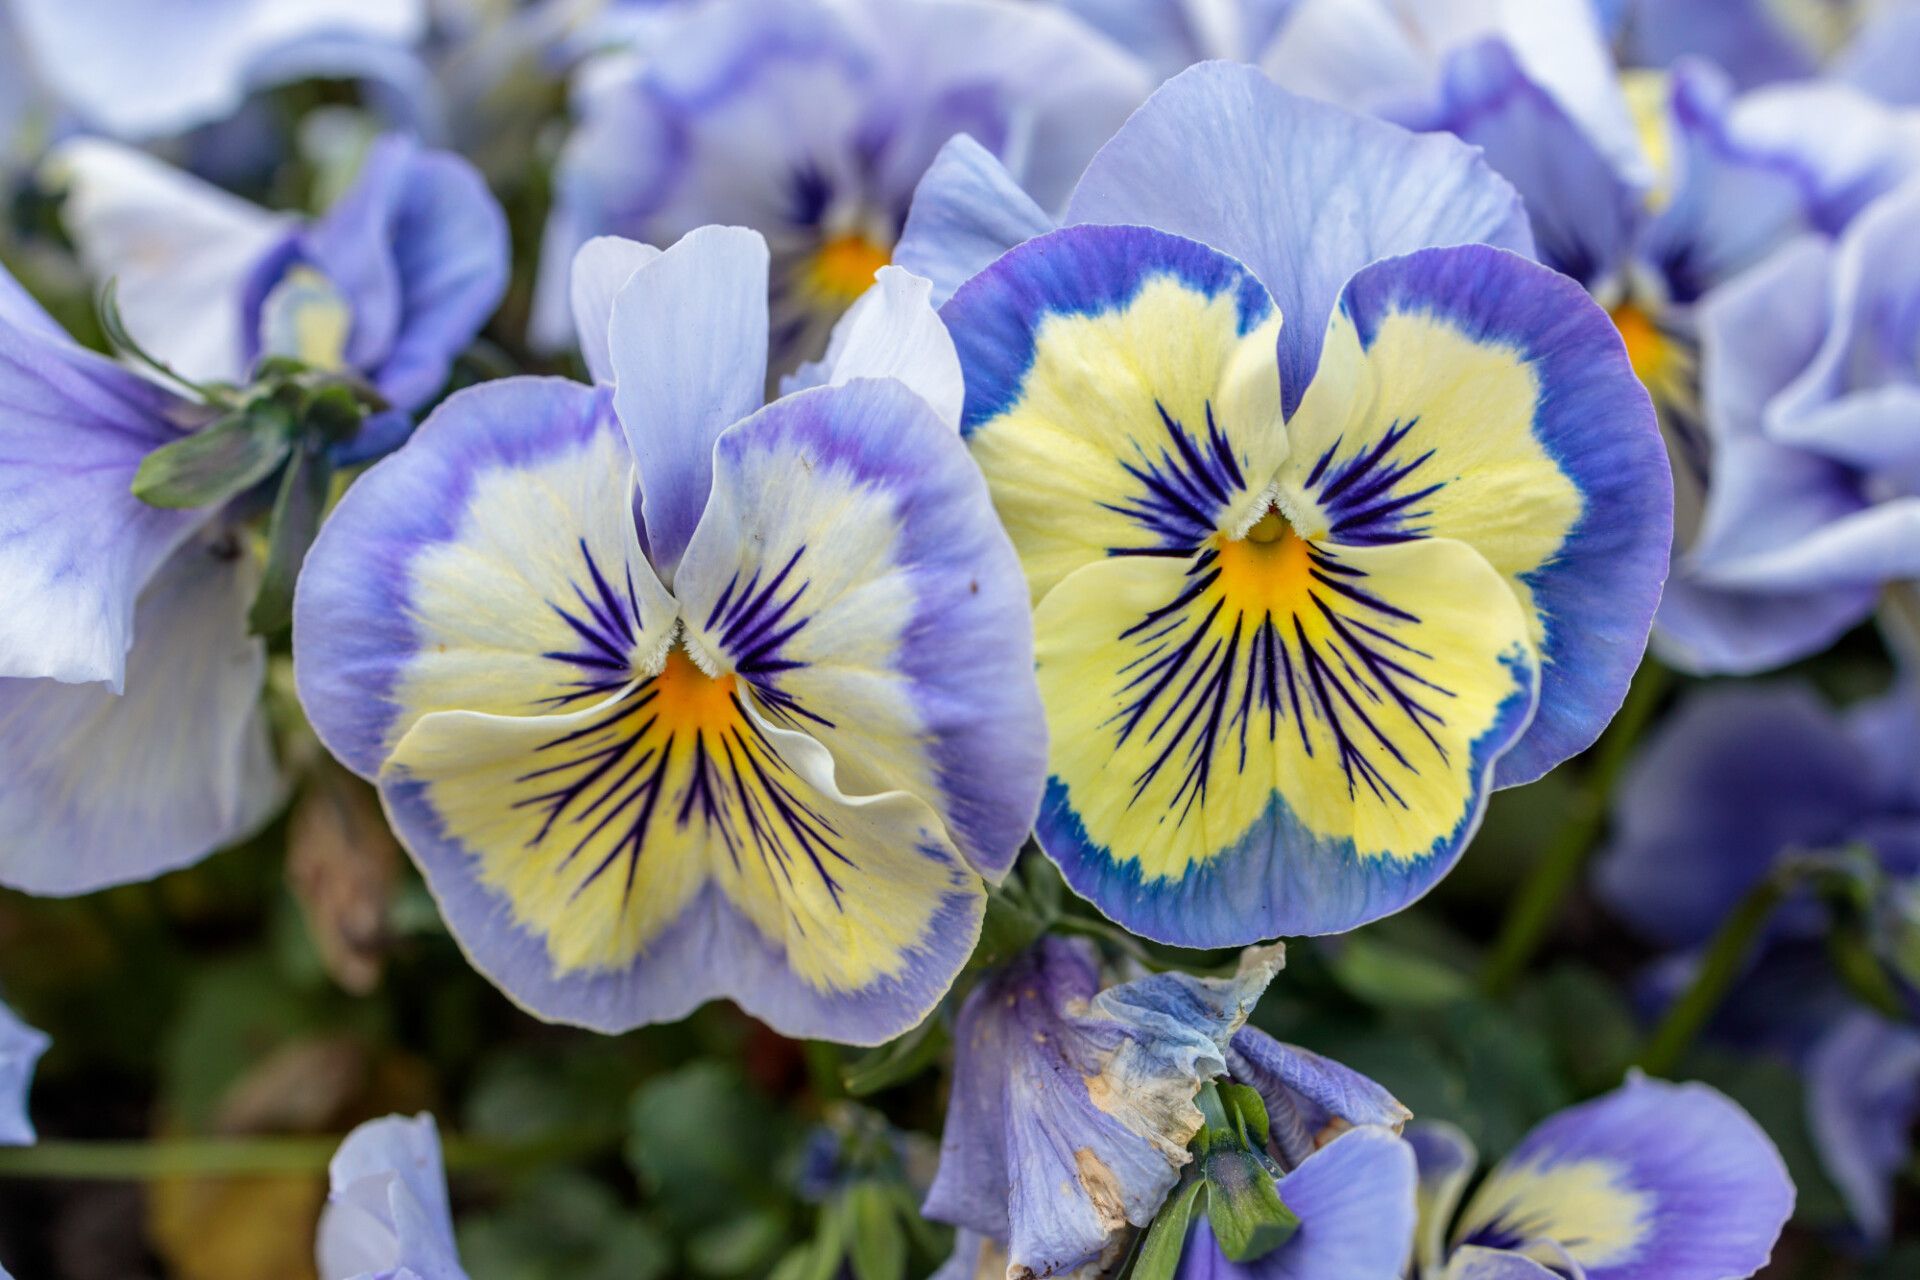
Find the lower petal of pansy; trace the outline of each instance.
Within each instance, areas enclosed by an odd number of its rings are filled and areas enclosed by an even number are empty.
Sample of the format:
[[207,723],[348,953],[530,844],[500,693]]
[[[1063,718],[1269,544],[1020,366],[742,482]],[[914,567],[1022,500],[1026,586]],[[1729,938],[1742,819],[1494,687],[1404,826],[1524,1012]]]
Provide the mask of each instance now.
[[967,387],[961,426],[1018,552],[1036,600],[1072,571],[1116,554],[1189,554],[1218,528],[1236,528],[1257,516],[1265,486],[1287,452],[1274,350],[1281,320],[1264,288],[1240,263],[1203,245],[1142,227],[1079,227],[1045,235],[1017,247],[959,290],[941,311],[958,349]]
[[1794,1190],[1778,1151],[1751,1118],[1721,1094],[1701,1084],[1676,1085],[1635,1076],[1619,1090],[1551,1117],[1533,1130],[1478,1188],[1455,1229],[1456,1244],[1508,1250],[1552,1240],[1593,1280],[1712,1280],[1752,1274],[1765,1264],[1782,1225],[1792,1210]]
[[1046,728],[1033,674],[1031,620],[1018,560],[996,519],[986,487],[958,437],[904,383],[886,377],[804,392],[783,399],[723,434],[713,451],[713,495],[675,580],[692,647],[747,683],[775,722],[804,731],[832,751],[840,786],[853,795],[905,790],[932,805],[970,865],[995,879],[1008,868],[1030,830],[1044,781]]
[[1038,675],[1052,730],[1051,774],[1037,829],[1042,844],[1077,890],[1136,933],[1182,945],[1209,947],[1348,929],[1407,905],[1447,872],[1477,824],[1496,757],[1521,733],[1533,708],[1538,679],[1526,620],[1502,577],[1468,546],[1438,537],[1371,547],[1311,542],[1272,512],[1240,540],[1217,539],[1190,561],[1136,556],[1090,565],[1067,578],[1035,611]]
[[1473,246],[1428,250],[1376,263],[1353,276],[1328,327],[1318,370],[1288,428],[1294,448],[1279,481],[1282,502],[1306,535],[1350,544],[1385,545],[1428,535],[1465,541],[1502,573],[1522,604],[1541,659],[1541,706],[1525,737],[1498,766],[1499,785],[1525,783],[1590,743],[1617,708],[1641,657],[1667,568],[1672,519],[1672,480],[1652,406],[1607,315],[1569,279],[1502,250]]
[[397,746],[379,781],[397,830],[422,865],[452,929],[475,964],[523,1006],[541,1016],[614,1031],[682,1016],[709,999],[727,996],[786,1035],[874,1044],[913,1026],[946,989],[976,938],[985,896],[926,805],[901,793],[852,799],[834,785],[831,760],[817,742],[769,723],[735,675],[709,676],[676,648],[658,674],[597,705],[554,717],[506,717],[443,711],[420,719]]
[[413,722],[434,711],[461,710],[512,716],[545,716],[599,702],[657,664],[673,636],[677,610],[638,547],[631,455],[604,393],[560,379],[517,378],[488,383],[448,398],[403,448],[355,482],[320,533],[302,571],[294,612],[296,671],[302,701],[322,741],[349,767],[371,779]]
[[103,684],[73,685],[42,679],[0,679],[0,883],[35,894],[66,895],[144,879],[192,863],[262,826],[283,797],[283,785],[259,701],[267,664],[264,644],[247,632],[246,617],[259,574],[231,534],[215,528],[190,540],[154,573],[134,613],[135,642],[127,656],[125,694],[117,695]]
[[1466,1246],[1454,1252],[1448,1260],[1444,1271],[1436,1273],[1437,1280],[1559,1280],[1560,1274],[1523,1254],[1504,1249],[1495,1249],[1478,1246]]

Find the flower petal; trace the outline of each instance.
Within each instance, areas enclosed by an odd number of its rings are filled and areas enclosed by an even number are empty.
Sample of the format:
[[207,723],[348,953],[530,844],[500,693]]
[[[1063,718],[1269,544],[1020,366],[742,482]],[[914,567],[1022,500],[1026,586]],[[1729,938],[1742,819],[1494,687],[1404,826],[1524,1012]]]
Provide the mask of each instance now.
[[1533,240],[1519,195],[1471,149],[1451,136],[1415,136],[1394,126],[1285,92],[1251,67],[1212,63],[1195,66],[1162,86],[1090,163],[1069,207],[1067,222],[1139,224],[1190,237],[1241,260],[1267,286],[1287,321],[1279,339],[1283,404],[1290,415],[1314,374],[1329,318],[1346,280],[1370,261],[1435,245],[1483,242],[1532,253]]
[[37,1061],[52,1042],[46,1034],[26,1024],[6,1005],[0,1003],[0,1145],[31,1145],[36,1139],[36,1133],[28,1112],[27,1096]]
[[1185,1147],[1203,1121],[1193,1099],[1200,1082],[1225,1071],[1224,1049],[1279,966],[1274,949],[1248,951],[1234,979],[1198,979],[1170,972],[1101,990],[1097,952],[1087,941],[1047,937],[987,978],[968,996],[955,1029],[958,1054],[939,1167],[922,1214],[1008,1243],[1007,1274],[1058,1275],[1116,1251],[1127,1224],[1146,1226],[1189,1158]]
[[50,180],[67,192],[60,214],[89,274],[97,281],[114,281],[116,300],[129,333],[151,353],[191,380],[242,382],[248,371],[241,308],[245,280],[255,263],[292,230],[293,219],[254,206],[138,150],[102,139],[81,137],[62,143],[46,161]]
[[1259,1091],[1267,1108],[1272,1140],[1289,1165],[1296,1166],[1345,1128],[1371,1124],[1398,1131],[1412,1114],[1379,1084],[1333,1060],[1279,1041],[1251,1026],[1236,1034],[1226,1059],[1234,1079]]
[[1607,316],[1571,280],[1498,249],[1471,247],[1427,250],[1365,268],[1349,283],[1327,332],[1319,370],[1289,427],[1294,450],[1280,479],[1281,505],[1301,521],[1301,533],[1345,544],[1384,544],[1422,534],[1459,539],[1481,553],[1504,576],[1524,608],[1541,661],[1541,705],[1525,738],[1500,763],[1495,785],[1526,783],[1590,744],[1618,708],[1643,652],[1670,554],[1672,494],[1667,458],[1648,399]]
[[1523,1254],[1507,1249],[1497,1249],[1478,1246],[1465,1246],[1453,1252],[1438,1280],[1560,1280],[1561,1274]]
[[1459,1243],[1508,1249],[1540,1237],[1558,1242],[1591,1280],[1711,1280],[1750,1275],[1764,1265],[1793,1205],[1794,1189],[1777,1149],[1750,1117],[1724,1096],[1702,1084],[1675,1085],[1634,1075],[1622,1088],[1591,1102],[1564,1110],[1536,1127],[1477,1189],[1455,1232]]
[[713,497],[682,563],[676,591],[685,613],[689,644],[744,680],[777,723],[807,732],[833,753],[839,785],[853,795],[902,790],[932,805],[970,866],[997,881],[1029,834],[1044,780],[1046,730],[1033,673],[1030,613],[1017,561],[964,446],[905,385],[892,379],[859,379],[782,399],[721,436],[714,450]]
[[721,432],[761,407],[765,392],[768,331],[766,242],[755,230],[715,226],[696,229],[632,274],[614,300],[609,340],[610,359],[616,375],[614,406],[627,435],[645,495],[642,506],[653,564],[668,585],[706,504],[711,481],[713,443]]
[[786,1036],[878,1044],[914,1026],[946,991],[977,937],[985,895],[924,803],[900,792],[856,799],[840,792],[827,751],[802,734],[776,727],[732,676],[710,678],[676,648],[660,673],[604,703],[562,716],[514,718],[450,710],[421,718],[396,748],[379,781],[397,832],[421,865],[449,925],[476,967],[535,1015],[612,1032],[684,1016],[709,999],[727,997]]
[[1920,1030],[1890,1023],[1861,1009],[1847,1013],[1814,1047],[1805,1064],[1807,1122],[1822,1164],[1843,1196],[1854,1219],[1870,1243],[1883,1246],[1892,1234],[1894,1179],[1910,1158],[1912,1122],[1920,1111]]
[[1280,321],[1264,288],[1236,261],[1190,241],[1140,227],[1078,227],[1027,241],[963,288],[941,311],[959,352],[968,392],[961,425],[1023,563],[1036,601],[1075,569],[1121,554],[1189,554],[1217,530],[1251,523],[1287,447],[1272,351]]
[[1269,546],[1219,539],[1193,558],[1125,557],[1086,566],[1067,578],[1035,610],[1038,671],[1053,738],[1049,784],[1036,832],[1075,889],[1134,932],[1182,946],[1221,946],[1276,936],[1337,932],[1399,909],[1425,893],[1451,866],[1478,823],[1496,757],[1525,729],[1538,679],[1525,619],[1504,579],[1466,545],[1437,537],[1374,547],[1310,543],[1289,532]]
[[50,680],[0,679],[0,769],[9,783],[0,793],[0,883],[35,894],[74,894],[151,877],[192,863],[256,830],[279,806],[284,790],[259,700],[267,667],[264,644],[248,632],[246,616],[258,582],[258,570],[225,530],[212,530],[183,545],[156,573],[141,596],[134,620],[135,642],[127,657],[124,696],[98,684],[72,685]]
[[514,378],[482,384],[447,399],[401,450],[366,473],[345,495],[315,541],[300,578],[294,606],[295,674],[308,717],[330,750],[358,774],[375,778],[391,750],[422,715],[447,709],[532,717],[600,701],[658,663],[673,634],[678,608],[657,581],[638,545],[633,508],[631,455],[604,393],[561,379]]
[[1432,1275],[1438,1272],[1446,1256],[1446,1238],[1461,1197],[1479,1164],[1479,1153],[1465,1132],[1445,1121],[1417,1121],[1407,1126],[1404,1137],[1415,1153],[1418,1171],[1418,1237],[1416,1243],[1417,1275]]
[[415,1275],[424,1280],[465,1280],[457,1255],[437,1127],[430,1113],[408,1118],[395,1115],[360,1124],[344,1140],[329,1164],[330,1195],[317,1232],[316,1257],[320,1280],[346,1280],[365,1275]]
[[576,335],[592,382],[612,386],[616,377],[609,346],[612,311],[615,298],[633,274],[659,256],[662,251],[653,246],[615,236],[599,236],[585,242],[573,257],[570,275],[570,300]]
[[147,452],[180,438],[183,429],[172,420],[182,403],[163,390],[43,325],[44,314],[17,303],[8,312],[36,318],[24,326],[0,318],[0,677],[45,677],[68,682],[107,681],[118,691],[133,635],[135,600],[155,569],[208,517],[205,511],[177,511],[148,506],[130,493],[132,477]]
[[957,134],[944,145],[916,187],[911,208],[893,255],[894,264],[933,282],[933,305],[942,307],[960,286],[1017,244],[1055,229],[1055,222],[1028,196],[998,158],[967,134]]
[[953,342],[930,302],[931,282],[896,265],[879,269],[874,286],[861,296],[836,324],[825,357],[780,380],[782,394],[813,386],[842,385],[855,378],[895,378],[910,388],[932,407],[942,422],[958,431],[964,398],[963,377]]

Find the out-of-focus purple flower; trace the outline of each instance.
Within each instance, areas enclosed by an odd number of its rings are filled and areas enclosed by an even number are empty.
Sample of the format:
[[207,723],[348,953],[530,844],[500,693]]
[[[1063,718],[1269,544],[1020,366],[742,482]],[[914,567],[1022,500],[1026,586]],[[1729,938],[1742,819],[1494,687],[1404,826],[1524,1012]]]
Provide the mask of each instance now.
[[6,1005],[0,1003],[0,1145],[31,1145],[36,1139],[36,1133],[28,1113],[27,1098],[35,1066],[51,1042],[46,1034],[26,1024]]
[[1678,562],[1674,588],[1661,610],[1661,628],[1675,660],[1699,670],[1759,671],[1815,652],[1868,615],[1881,588],[1920,574],[1920,382],[1920,184],[1912,181],[1874,201],[1835,243],[1811,236],[1795,242],[1715,295],[1701,308],[1706,418],[1713,441],[1713,465],[1698,537]]
[[[1599,861],[1594,882],[1602,900],[1646,938],[1675,952],[1650,973],[1647,994],[1656,1004],[1672,998],[1694,970],[1694,954],[1750,889],[1786,856],[1857,846],[1872,850],[1893,893],[1920,872],[1920,703],[1905,686],[1838,717],[1809,692],[1795,687],[1726,686],[1697,693],[1650,741],[1616,792],[1613,842]],[[1911,1120],[1920,1108],[1920,1033],[1891,1026],[1854,1005],[1831,965],[1822,939],[1831,926],[1826,909],[1809,895],[1796,895],[1775,915],[1763,950],[1715,1020],[1714,1034],[1796,1059],[1806,1076],[1810,1129],[1819,1153],[1864,1234],[1878,1240],[1888,1233],[1888,1183],[1903,1159]]]
[[1823,71],[1893,104],[1914,105],[1920,99],[1920,6],[1908,0],[1669,0],[1605,0],[1619,11],[1608,24],[1616,32],[1623,61],[1630,65],[1660,68],[1689,57],[1705,58],[1719,65],[1743,88],[1807,78]]
[[761,230],[772,249],[772,368],[779,373],[820,354],[833,323],[888,261],[916,184],[942,144],[957,133],[970,133],[1008,163],[1035,198],[1050,209],[1062,203],[1086,161],[1148,93],[1150,80],[1138,62],[1061,10],[1001,0],[719,0],[694,10],[641,55],[621,52],[586,64],[575,82],[576,128],[558,162],[532,337],[551,349],[571,342],[566,296],[569,263],[582,242],[608,232],[664,247],[703,223],[731,223]]
[[73,342],[4,271],[0,273],[0,490],[0,777],[0,882],[32,893],[67,894],[140,879],[191,863],[259,826],[279,803],[281,784],[258,699],[267,665],[263,643],[248,633],[246,618],[260,569],[219,508],[169,509],[146,505],[129,488],[145,456],[203,426],[211,414]]
[[114,281],[121,314],[134,339],[185,377],[197,381],[244,382],[262,356],[288,356],[325,373],[351,369],[370,381],[394,409],[371,420],[345,448],[342,461],[360,460],[394,447],[412,425],[410,415],[444,385],[453,362],[493,312],[507,284],[509,249],[505,217],[477,173],[464,160],[397,135],[379,139],[368,152],[357,180],[325,214],[309,224],[255,207],[131,148],[95,138],[68,141],[50,157],[50,175],[69,192],[63,215],[86,265],[95,278]]
[[437,1129],[430,1113],[410,1118],[390,1116],[360,1125],[348,1135],[329,1165],[330,1192],[318,1229],[315,1250],[319,1280],[466,1280],[456,1249]]
[[1647,1079],[1636,1074],[1611,1094],[1560,1112],[1540,1124],[1486,1176],[1455,1223],[1454,1210],[1478,1159],[1472,1145],[1460,1130],[1442,1123],[1415,1123],[1406,1136],[1419,1157],[1421,1218],[1418,1273],[1426,1280],[1547,1280],[1571,1274],[1593,1280],[1730,1280],[1751,1275],[1765,1264],[1794,1203],[1795,1190],[1774,1143],[1740,1107],[1707,1086]]
[[[360,79],[383,83],[400,95],[424,94],[426,76],[410,49],[426,30],[425,0],[208,0],[188,5],[161,5],[142,0],[10,0],[20,38],[43,85],[86,126],[138,141],[165,136],[229,116],[253,90],[312,77]],[[410,114],[424,114],[431,109],[421,100]]]

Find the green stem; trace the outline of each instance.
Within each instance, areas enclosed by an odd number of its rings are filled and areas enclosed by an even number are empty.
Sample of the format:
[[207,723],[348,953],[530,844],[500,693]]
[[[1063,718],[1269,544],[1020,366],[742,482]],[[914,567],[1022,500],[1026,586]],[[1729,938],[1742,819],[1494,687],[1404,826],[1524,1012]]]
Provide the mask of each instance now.
[[[323,1174],[345,1135],[323,1136],[189,1137],[134,1141],[49,1140],[29,1146],[0,1148],[0,1177],[47,1179],[146,1181],[178,1178],[313,1175]],[[583,1132],[519,1141],[472,1139],[450,1134],[443,1141],[444,1162],[449,1171],[534,1167],[590,1154],[617,1140],[605,1134]]]
[[1648,657],[1637,672],[1622,707],[1600,741],[1563,820],[1517,892],[1488,955],[1481,981],[1485,992],[1500,999],[1511,995],[1561,912],[1563,903],[1575,884],[1600,831],[1607,801],[1620,773],[1671,681],[1670,672],[1656,661]]
[[1792,863],[1784,863],[1752,887],[1722,923],[1710,942],[1687,989],[1669,1007],[1643,1047],[1635,1064],[1651,1076],[1670,1076],[1731,987],[1743,973],[1773,913],[1802,876],[1804,869]]

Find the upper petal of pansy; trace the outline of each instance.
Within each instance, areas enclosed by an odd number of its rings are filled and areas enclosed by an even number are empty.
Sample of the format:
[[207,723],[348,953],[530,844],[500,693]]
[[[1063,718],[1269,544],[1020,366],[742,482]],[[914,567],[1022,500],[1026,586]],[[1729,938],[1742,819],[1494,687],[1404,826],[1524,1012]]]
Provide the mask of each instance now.
[[1817,1043],[1805,1062],[1807,1122],[1823,1167],[1842,1194],[1863,1234],[1874,1244],[1884,1244],[1892,1233],[1894,1179],[1911,1158],[1911,1124],[1920,1110],[1920,1030],[1892,1023],[1858,1008],[1843,1016]]
[[1273,515],[1273,540],[1213,538],[1196,557],[1131,556],[1087,565],[1064,580],[1035,609],[1037,668],[1052,735],[1049,784],[1036,829],[1041,843],[1076,889],[1133,932],[1179,945],[1213,947],[1277,936],[1339,932],[1400,909],[1426,892],[1452,865],[1477,826],[1496,759],[1522,733],[1535,704],[1538,677],[1525,617],[1503,578],[1466,544],[1436,537],[1371,547],[1307,541]]
[[609,347],[611,319],[614,299],[634,273],[660,255],[658,247],[614,236],[598,236],[584,243],[574,255],[570,272],[570,302],[576,334],[591,382],[612,386],[616,376]]
[[1344,1133],[1313,1154],[1277,1183],[1279,1197],[1301,1222],[1295,1236],[1255,1261],[1235,1264],[1223,1255],[1208,1223],[1201,1222],[1191,1231],[1176,1280],[1387,1280],[1404,1274],[1412,1251],[1415,1222],[1415,1163],[1412,1149],[1388,1129],[1364,1126]]
[[1469,146],[1450,136],[1412,134],[1396,126],[1285,92],[1251,67],[1209,62],[1190,69],[1161,87],[1092,160],[1069,205],[1067,223],[1139,224],[1191,237],[1239,259],[1268,287],[1287,323],[1279,338],[1282,393],[1290,415],[1313,376],[1329,318],[1345,281],[1370,261],[1431,246],[1485,242],[1531,254],[1534,244],[1520,196]]
[[1618,707],[1641,658],[1668,565],[1672,504],[1671,476],[1652,407],[1606,314],[1571,280],[1507,252],[1471,246],[1429,250],[1369,266],[1350,281],[1327,331],[1318,373],[1289,426],[1294,450],[1281,476],[1279,500],[1305,535],[1353,545],[1387,545],[1424,535],[1461,540],[1482,554],[1505,578],[1523,606],[1541,662],[1539,709],[1524,739],[1500,761],[1496,785],[1526,783],[1591,743]]
[[423,714],[452,709],[530,716],[596,703],[657,664],[674,633],[677,607],[654,576],[637,544],[631,456],[605,394],[566,380],[522,378],[487,383],[449,397],[404,448],[357,480],[324,526],[303,568],[294,608],[296,677],[310,720],[331,751],[360,775],[374,779],[394,746]]
[[782,395],[813,386],[841,385],[856,378],[896,378],[920,396],[947,426],[958,431],[964,400],[963,378],[953,341],[932,304],[932,282],[897,266],[886,266],[876,272],[876,281],[836,323],[825,356],[780,379]]
[[1073,570],[1117,554],[1189,554],[1218,529],[1235,529],[1256,519],[1265,485],[1287,453],[1272,346],[1281,322],[1264,288],[1235,260],[1188,240],[1140,227],[1077,227],[1027,241],[962,288],[940,311],[959,352],[967,386],[961,425],[1019,554],[1036,601]]
[[1630,0],[1629,14],[1622,31],[1623,61],[1632,66],[1664,67],[1683,57],[1703,57],[1726,69],[1743,89],[1778,80],[1799,79],[1816,73],[1818,56],[1806,32],[1781,19],[1790,10],[1764,0],[1726,0],[1704,4],[1697,0]]
[[969,996],[957,1021],[955,1075],[937,1172],[923,1214],[1008,1243],[1007,1274],[1060,1275],[1114,1251],[1127,1225],[1149,1223],[1189,1156],[1185,1148],[1203,1121],[1193,1099],[1202,1081],[1225,1072],[1224,1050],[1280,964],[1277,949],[1249,951],[1233,979],[1197,979],[1176,973],[1159,974],[1101,991],[1097,951],[1086,941],[1047,937],[981,982]]
[[1702,1084],[1677,1085],[1635,1076],[1617,1091],[1559,1113],[1536,1127],[1476,1190],[1455,1231],[1456,1243],[1510,1249],[1540,1238],[1557,1242],[1591,1280],[1717,1280],[1751,1275],[1764,1265],[1794,1202],[1794,1190],[1778,1151],[1757,1124],[1726,1097]]
[[893,256],[894,264],[933,282],[932,302],[942,307],[959,287],[1017,244],[1055,229],[1055,223],[1019,185],[1000,160],[969,135],[959,134],[946,142],[920,181]]
[[60,216],[92,278],[115,283],[115,298],[129,333],[149,352],[189,379],[239,382],[245,379],[247,346],[242,333],[242,294],[249,270],[290,230],[292,219],[257,207],[135,149],[99,138],[69,139],[52,153],[43,171],[66,193]]
[[37,1061],[50,1045],[50,1038],[43,1032],[26,1024],[6,1005],[0,1003],[0,1145],[26,1145],[35,1142],[36,1134],[28,1112],[28,1091]]
[[1331,1059],[1279,1041],[1256,1028],[1248,1027],[1236,1034],[1226,1058],[1235,1081],[1259,1091],[1268,1112],[1271,1143],[1289,1167],[1296,1166],[1339,1133],[1353,1126],[1374,1125],[1398,1131],[1412,1114],[1375,1081]]
[[317,1231],[315,1251],[320,1280],[347,1280],[369,1276],[416,1276],[423,1280],[465,1280],[457,1255],[437,1127],[430,1113],[410,1118],[395,1115],[361,1124],[348,1135],[329,1163],[330,1194]]
[[644,493],[642,506],[653,562],[668,585],[706,505],[711,484],[713,443],[722,431],[761,407],[765,393],[769,317],[767,299],[768,248],[760,233],[743,228],[711,226],[689,232],[665,252],[636,270],[614,299],[609,340],[610,360],[616,376],[614,404],[629,441]]
[[1046,729],[1033,674],[1031,619],[1018,563],[965,446],[920,397],[895,379],[864,379],[785,397],[721,436],[713,452],[713,493],[676,578],[691,647],[746,682],[775,721],[810,734],[832,751],[839,785],[851,794],[904,790],[933,806],[970,866],[997,880],[1030,832],[1044,778]]
[[122,696],[98,684],[76,685],[49,680],[0,679],[0,766],[9,782],[0,792],[0,883],[31,893],[68,895],[151,877],[192,863],[258,829],[285,794],[260,700],[266,667],[265,646],[247,630],[247,613],[259,582],[259,570],[230,531],[214,528],[186,543],[157,571],[140,598]]
[[48,678],[70,682],[107,681],[118,691],[133,635],[135,600],[154,571],[208,514],[153,507],[132,496],[130,482],[146,453],[180,438],[184,429],[172,419],[183,407],[172,394],[67,339],[21,293],[9,310],[27,323],[0,316],[0,677]]
[[1419,1276],[1436,1276],[1445,1257],[1447,1234],[1461,1197],[1478,1166],[1478,1151],[1465,1133],[1456,1126],[1443,1121],[1417,1121],[1407,1126],[1403,1135],[1415,1154],[1418,1171],[1417,1201],[1418,1225],[1415,1260]]

